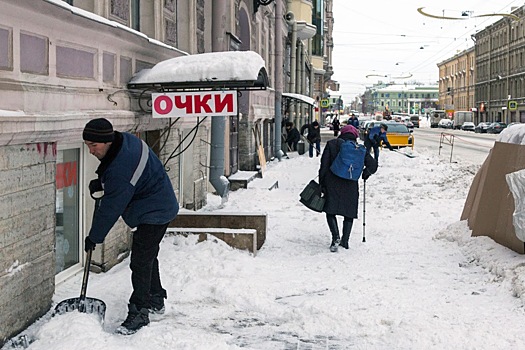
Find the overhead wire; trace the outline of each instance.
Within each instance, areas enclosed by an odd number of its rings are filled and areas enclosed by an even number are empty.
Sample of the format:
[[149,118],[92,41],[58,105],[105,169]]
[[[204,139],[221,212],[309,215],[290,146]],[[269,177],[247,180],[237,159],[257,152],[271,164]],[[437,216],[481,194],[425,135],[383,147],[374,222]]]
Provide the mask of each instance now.
[[[475,33],[478,28],[498,20],[493,17],[478,18],[473,25],[473,18],[465,21],[466,29],[460,35],[456,35],[458,26],[441,25],[442,32],[435,36],[431,36],[432,44],[425,40],[421,42],[415,42],[411,39],[410,42],[402,42],[398,40],[395,42],[338,44],[335,41],[334,50],[339,48],[351,47],[358,51],[364,52],[370,47],[381,45],[382,47],[387,46],[394,45],[399,49],[388,47],[388,52],[405,52],[407,54],[395,60],[409,63],[407,67],[403,66],[405,72],[425,74],[423,67],[428,69],[429,62],[435,62],[437,71],[437,64],[451,57],[451,52],[457,51],[458,53],[470,47],[471,34]],[[414,31],[414,27],[404,28],[396,22],[396,30],[405,32],[403,34],[381,33],[363,33],[352,31],[334,31],[335,33],[344,34],[352,34],[355,36],[365,35],[370,36],[380,36],[384,39],[384,37],[413,39],[418,38],[426,39],[430,37]],[[362,13],[349,6],[349,2],[342,2],[338,4],[346,9],[352,16],[356,15],[370,20],[372,23],[392,25],[391,20],[385,21],[380,17],[372,17],[365,13]],[[426,55],[424,60],[410,64],[414,55],[422,56],[419,47],[424,47]],[[417,44],[418,48],[407,53],[405,44]],[[429,82],[437,83],[437,74],[433,73],[435,71],[428,71],[429,77],[434,74],[436,75],[436,79],[429,78]],[[499,12],[512,5],[518,2],[514,0],[509,2],[498,11]],[[342,71],[362,71],[362,69],[353,69],[346,65]],[[379,55],[371,55],[367,57],[367,62],[370,62],[370,58],[374,58]],[[383,74],[386,76],[394,76],[390,71]],[[439,46],[439,48],[433,55],[433,47]],[[360,83],[367,86],[373,85],[364,81]],[[334,67],[336,72],[341,71],[338,67]],[[377,59],[378,65],[382,62],[388,63]],[[439,45],[441,41],[445,41],[445,44]],[[484,1],[479,1],[475,4],[480,4]],[[433,45],[437,39],[438,45]],[[474,8],[481,8],[479,5]],[[447,8],[446,11],[452,11]]]

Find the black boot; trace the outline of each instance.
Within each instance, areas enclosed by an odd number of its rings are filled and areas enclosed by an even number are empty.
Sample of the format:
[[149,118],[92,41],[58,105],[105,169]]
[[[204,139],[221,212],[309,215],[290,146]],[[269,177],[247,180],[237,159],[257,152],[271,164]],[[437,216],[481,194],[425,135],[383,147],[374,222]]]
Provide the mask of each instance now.
[[343,222],[343,233],[340,245],[341,246],[346,249],[349,249],[349,245],[348,243],[353,223],[353,219],[345,217],[345,218]]
[[133,334],[143,327],[149,324],[149,313],[147,308],[139,308],[134,304],[128,304],[128,315],[125,321],[117,328],[116,332],[124,335],[128,335]]
[[332,237],[332,241],[330,247],[330,251],[332,252],[336,252],[338,251],[338,247],[340,240],[338,226],[336,216],[331,214],[326,214],[327,221]]
[[164,301],[167,297],[167,293],[165,291],[160,293],[150,295],[150,304],[149,313],[154,314],[163,314],[165,311]]

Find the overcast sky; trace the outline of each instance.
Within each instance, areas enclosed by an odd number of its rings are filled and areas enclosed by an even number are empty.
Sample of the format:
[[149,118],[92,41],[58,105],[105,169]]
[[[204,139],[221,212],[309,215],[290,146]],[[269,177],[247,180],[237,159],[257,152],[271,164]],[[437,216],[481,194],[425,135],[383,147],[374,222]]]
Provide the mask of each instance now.
[[[451,57],[455,54],[474,45],[471,35],[503,17],[499,16],[474,18],[480,15],[498,13],[511,13],[511,7],[518,7],[524,4],[523,0],[488,1],[474,0],[455,1],[451,0],[433,1],[429,0],[413,1],[398,1],[382,2],[362,1],[334,0],[334,45],[333,58],[334,74],[332,78],[340,83],[345,103],[350,103],[354,97],[364,92],[365,86],[369,86],[380,80],[388,80],[392,78],[400,83],[416,80],[425,83],[436,83],[438,79],[437,63]],[[469,12],[466,20],[448,20],[426,17],[416,10],[424,6],[423,11],[432,15],[450,17],[462,17],[462,12]],[[400,79],[411,75],[409,79]]]

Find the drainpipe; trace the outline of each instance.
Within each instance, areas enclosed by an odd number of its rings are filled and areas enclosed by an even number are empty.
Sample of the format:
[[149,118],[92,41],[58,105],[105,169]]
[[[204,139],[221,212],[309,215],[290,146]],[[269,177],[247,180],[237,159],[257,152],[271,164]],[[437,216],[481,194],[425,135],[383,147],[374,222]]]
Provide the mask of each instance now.
[[[310,79],[309,84],[310,82],[309,89],[310,93],[314,96],[314,80],[315,78],[314,67],[312,63],[311,62],[309,66],[310,68]],[[318,120],[321,125],[324,125],[324,119],[321,124],[321,118],[316,116],[314,106],[310,106],[310,115],[312,116],[312,120]],[[309,50],[309,55],[310,59],[312,57],[311,52],[311,47]],[[320,114],[321,109],[319,107],[318,110]]]
[[225,144],[224,136],[226,131],[226,116],[212,116],[211,141],[210,168],[210,182],[217,192],[223,199],[227,199],[230,187],[230,182],[224,175],[224,168],[225,158],[224,154]]
[[[297,38],[297,26],[293,12],[289,11],[286,15],[285,18],[287,22],[292,28],[291,44],[290,53],[291,57],[290,58],[290,77],[289,92],[294,93],[296,92],[296,64],[297,66],[296,58],[297,44],[296,46]],[[297,112],[294,119],[295,126],[298,127],[299,123],[299,116]],[[293,118],[293,112],[295,112],[295,108],[292,106],[290,109],[290,117]]]
[[[210,164],[210,182],[216,191],[221,197],[223,201],[227,199],[230,187],[230,181],[224,176],[225,156],[225,148],[226,116],[213,116],[211,119],[211,141]],[[229,18],[227,14],[227,0],[214,0],[212,3],[212,31],[213,35],[212,46],[212,52],[218,52],[227,51],[226,42],[226,18]]]
[[[304,69],[305,65],[306,58],[305,55],[305,49],[306,49],[304,44],[301,40],[301,42],[299,46],[300,51],[299,68],[300,77],[299,80],[300,84],[298,90],[297,88],[299,94],[305,95],[306,93],[306,73]],[[301,103],[299,108],[301,109],[301,116],[303,117],[304,123],[306,123],[311,122],[306,118],[306,114],[305,111],[304,104]]]
[[283,65],[283,53],[282,26],[283,22],[282,17],[282,0],[275,0],[275,59],[274,67],[276,67],[275,72],[275,143],[274,154],[280,162],[284,154],[282,150],[282,104],[283,82],[283,71],[281,68]]

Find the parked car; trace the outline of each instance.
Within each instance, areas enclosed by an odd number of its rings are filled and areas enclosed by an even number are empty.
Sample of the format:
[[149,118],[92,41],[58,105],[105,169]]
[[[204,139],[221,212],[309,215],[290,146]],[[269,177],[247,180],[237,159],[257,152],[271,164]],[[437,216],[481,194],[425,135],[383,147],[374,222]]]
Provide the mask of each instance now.
[[491,123],[484,122],[480,122],[475,128],[475,133],[487,133],[487,130],[490,124]]
[[387,135],[388,140],[392,147],[396,148],[405,147],[411,147],[413,150],[414,144],[414,135],[412,134],[413,130],[410,130],[404,123],[392,122],[384,122],[388,126]]
[[461,127],[462,130],[467,131],[475,131],[475,127],[476,127],[474,123],[472,122],[464,122]]
[[507,126],[507,128],[514,125],[520,125],[523,123],[519,122],[511,122],[513,123],[509,123]]
[[410,120],[413,124],[414,127],[419,128],[419,125],[420,119],[419,115],[410,115]]
[[409,120],[407,120],[403,123],[410,129],[414,129],[414,124]]
[[491,124],[490,124],[488,128],[487,129],[487,133],[498,134],[505,128],[507,127],[507,124],[505,123],[499,122],[495,122]]
[[453,128],[453,121],[451,119],[445,118],[443,119],[441,119],[438,124],[438,127],[443,128]]

